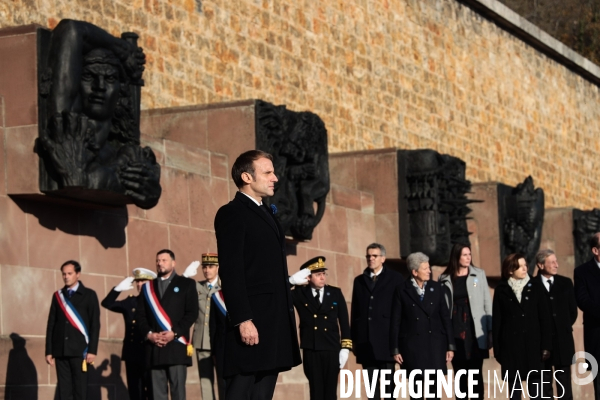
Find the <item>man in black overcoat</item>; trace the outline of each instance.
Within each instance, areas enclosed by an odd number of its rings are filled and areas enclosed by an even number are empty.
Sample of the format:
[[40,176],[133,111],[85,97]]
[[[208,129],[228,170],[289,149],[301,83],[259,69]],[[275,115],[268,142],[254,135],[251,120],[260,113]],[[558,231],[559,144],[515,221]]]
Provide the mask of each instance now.
[[[198,297],[194,280],[175,274],[175,254],[171,251],[166,249],[158,252],[156,258],[158,278],[144,285],[136,313],[136,319],[139,323],[141,331],[146,333],[146,364],[150,371],[152,386],[153,400],[168,400],[168,391],[171,395],[171,400],[185,400],[186,396],[185,385],[187,374],[187,367],[192,365],[193,348],[190,343],[190,330],[198,316]],[[159,304],[170,319],[171,329],[167,331],[155,316],[146,291],[153,288]]]
[[[386,253],[384,245],[373,243],[366,248],[366,257],[367,267],[362,274],[354,278],[351,308],[351,333],[353,345],[353,351],[359,364],[368,371],[371,380],[375,370],[395,370],[395,364],[389,348],[389,339],[391,307],[395,288],[404,281],[400,274],[384,266]],[[369,399],[380,399],[380,391],[379,380],[377,380],[375,395]],[[389,387],[386,393],[392,394],[393,388]]]
[[326,276],[325,257],[321,256],[310,259],[299,268],[311,271],[309,286],[296,286],[292,292],[293,301],[300,319],[300,346],[303,350],[303,362],[304,372],[309,382],[311,400],[337,400],[336,394],[339,372],[345,365],[352,347],[348,311],[345,299],[340,288],[326,284]]
[[59,302],[59,297],[56,292],[53,295],[47,324],[45,353],[47,364],[52,365],[56,364],[58,393],[61,399],[81,400],[86,398],[87,382],[87,364],[93,365],[97,353],[100,327],[100,314],[98,298],[94,291],[85,287],[80,280],[81,265],[77,261],[71,260],[64,263],[61,267],[62,277],[65,284],[64,288],[60,290],[66,301],[75,309],[86,329],[89,339],[87,343],[84,334],[75,326],[71,324]]
[[219,209],[214,222],[220,261],[220,273],[223,292],[227,307],[230,326],[226,332],[224,374],[227,380],[226,398],[230,400],[251,399],[272,399],[279,372],[291,369],[301,362],[287,268],[285,245],[285,233],[274,216],[275,208],[271,209],[262,204],[262,199],[273,195],[276,179],[271,155],[257,150],[251,150],[239,156],[232,167],[232,177],[239,190],[233,200]]
[[571,383],[571,365],[575,349],[572,331],[572,326],[577,318],[577,308],[573,286],[571,279],[557,274],[559,268],[555,253],[549,249],[539,250],[536,256],[536,263],[539,270],[535,279],[539,281],[546,290],[552,318],[552,350],[550,358],[545,361],[544,369],[552,371],[554,366],[554,374],[544,373],[543,392],[545,397],[553,398],[552,388],[553,377],[561,384],[557,386],[557,397],[566,400],[573,399]]
[[[574,272],[574,288],[577,305],[583,312],[584,342],[584,347],[585,351],[595,358],[596,362],[600,364],[600,233],[596,233],[589,241],[589,245],[593,254],[593,258],[576,268]],[[596,376],[593,382],[594,383],[595,399],[600,400],[600,377]],[[587,364],[591,367],[589,360]]]
[[[144,268],[137,268],[133,270],[133,276],[126,278],[109,292],[105,298],[101,301],[101,306],[111,311],[122,314],[125,324],[125,338],[124,336],[121,360],[125,362],[128,392],[130,400],[141,400],[152,399],[151,388],[150,374],[146,367],[145,360],[145,349],[146,333],[140,329],[140,324],[136,321],[135,316],[136,309],[138,305],[138,300],[143,284],[156,278],[158,276],[154,272]],[[121,292],[132,289],[134,281],[138,292],[138,296],[130,295],[122,300],[117,300]]]
[[[413,369],[423,371],[429,369],[440,370],[447,374],[447,363],[451,361],[456,350],[450,313],[446,302],[442,285],[438,282],[431,280],[431,271],[428,257],[422,253],[418,252],[410,254],[407,258],[407,265],[412,277],[396,288],[392,307],[391,324],[389,340],[389,350],[400,367],[407,370],[407,377]],[[425,398],[424,376],[422,374],[419,378],[423,383],[422,388],[422,398]],[[429,390],[437,399],[435,383]]]

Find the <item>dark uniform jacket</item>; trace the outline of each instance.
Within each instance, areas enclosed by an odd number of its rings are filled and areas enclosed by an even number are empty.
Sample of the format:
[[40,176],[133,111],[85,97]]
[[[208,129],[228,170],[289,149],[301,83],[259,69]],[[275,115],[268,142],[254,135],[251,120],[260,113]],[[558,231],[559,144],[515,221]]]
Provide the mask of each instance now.
[[[551,318],[553,327],[552,332],[552,351],[551,358],[553,366],[566,366],[572,364],[572,358],[575,352],[572,326],[575,322],[577,318],[577,308],[572,281],[568,278],[556,274],[553,278],[553,283],[551,292],[544,290],[550,304]],[[542,277],[539,273],[534,279],[540,282],[543,289],[547,289],[542,281]]]
[[109,310],[123,315],[125,326],[125,336],[123,342],[122,355],[121,359],[124,361],[141,363],[139,364],[143,365],[145,360],[144,344],[145,344],[147,332],[142,332],[139,322],[135,319],[135,315],[139,296],[130,295],[122,300],[116,301],[121,292],[117,291],[113,288],[101,302],[101,306]]
[[[161,306],[169,317],[172,325],[172,331],[190,341],[190,330],[198,316],[198,298],[195,281],[186,277],[175,275],[165,291],[163,297],[160,297],[158,286],[158,278],[145,284],[152,284]],[[156,367],[174,365],[192,365],[192,357],[187,356],[187,347],[175,338],[164,347],[159,347],[146,340],[145,344],[146,358],[146,366],[151,367]],[[139,323],[141,331],[147,335],[149,331],[160,332],[162,331],[143,293],[139,297],[139,306],[136,311],[136,319]]]
[[546,290],[538,280],[532,279],[523,287],[521,302],[517,300],[516,296],[506,280],[501,281],[494,291],[492,320],[493,332],[493,342],[494,356],[501,365],[503,374],[508,371],[510,377],[514,377],[517,371],[524,380],[530,370],[543,370],[542,350],[552,351],[552,325],[549,301],[544,292]]
[[389,341],[389,353],[394,354],[401,354],[403,361],[401,367],[409,371],[417,369],[436,369],[443,370],[446,374],[446,351],[455,351],[455,343],[449,309],[445,299],[443,286],[439,282],[427,281],[423,300],[421,300],[410,278],[396,288],[392,308],[392,317]]
[[[254,373],[260,371],[285,371],[301,363],[297,337],[295,318],[289,284],[285,247],[285,238],[283,230],[272,214],[265,206],[260,207],[244,194],[238,192],[232,201],[219,209],[214,221],[219,257],[219,271],[230,322],[226,335],[224,377],[245,373]],[[260,342],[256,345],[248,346],[241,341],[238,324],[251,319],[258,332]]]
[[583,312],[584,349],[598,360],[600,360],[600,270],[594,258],[576,268],[574,272],[574,288],[577,305]]
[[[68,321],[54,293],[53,295],[48,320],[46,334],[46,345],[45,354],[55,357],[81,357],[83,360],[83,353],[86,347],[86,343],[83,334]],[[100,326],[100,314],[98,298],[94,291],[85,287],[80,280],[78,289],[69,300],[82,318],[87,328],[89,337],[88,354],[97,354]],[[67,289],[63,287],[62,292],[68,298]]]
[[342,347],[351,349],[351,339],[348,312],[345,299],[340,288],[328,285],[324,287],[323,301],[321,305],[313,296],[310,285],[296,286],[292,292],[293,301],[300,318],[300,348],[320,351],[324,350],[339,351]]
[[389,350],[389,340],[391,307],[395,288],[403,282],[402,275],[384,266],[375,284],[370,277],[370,269],[366,268],[363,273],[354,279],[351,308],[351,333],[354,353],[359,364],[367,364],[373,362],[394,362]]

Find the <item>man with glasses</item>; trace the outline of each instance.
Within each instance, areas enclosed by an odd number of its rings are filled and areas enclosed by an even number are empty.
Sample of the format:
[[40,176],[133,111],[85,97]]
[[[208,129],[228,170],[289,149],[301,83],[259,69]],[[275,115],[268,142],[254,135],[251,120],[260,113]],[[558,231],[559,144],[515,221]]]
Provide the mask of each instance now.
[[339,370],[345,366],[352,346],[347,306],[340,288],[326,284],[327,274],[325,264],[326,257],[319,256],[307,261],[301,266],[300,270],[308,269],[311,273],[309,277],[309,286],[296,286],[292,292],[293,301],[300,318],[300,346],[303,350],[303,364],[304,372],[309,382],[311,400],[337,400],[336,392],[338,380]]
[[[383,245],[376,243],[371,243],[366,250],[367,267],[362,274],[355,278],[353,288],[351,310],[351,336],[353,344],[353,350],[358,363],[369,372],[369,379],[374,379],[375,370],[380,370],[376,377],[376,388],[374,397],[368,399],[379,399],[381,394],[379,379],[382,370],[389,370],[393,372],[395,368],[395,362],[389,350],[390,338],[390,321],[391,307],[395,288],[402,283],[403,279],[400,274],[384,266],[386,251]],[[393,385],[388,385],[385,391],[391,395],[393,391]],[[389,379],[390,375],[385,379]]]
[[[600,286],[600,233],[597,233],[589,239],[589,245],[594,257],[587,262],[577,267],[574,272],[574,288],[577,305],[583,312],[584,340],[584,347],[585,351],[595,358],[596,363],[600,361],[600,292],[598,289]],[[593,381],[596,400],[600,400],[600,379],[597,374]],[[593,360],[586,360],[590,370],[594,363]]]

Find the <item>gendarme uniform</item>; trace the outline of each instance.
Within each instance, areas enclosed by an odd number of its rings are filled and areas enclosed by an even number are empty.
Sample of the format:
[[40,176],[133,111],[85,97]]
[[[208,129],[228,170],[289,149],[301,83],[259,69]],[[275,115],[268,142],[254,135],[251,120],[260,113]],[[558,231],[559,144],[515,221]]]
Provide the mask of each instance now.
[[[138,304],[138,296],[130,295],[122,300],[117,300],[121,292],[117,291],[114,287],[101,302],[102,307],[114,312],[123,314],[125,326],[125,336],[123,342],[122,355],[122,359],[125,363],[129,396],[131,400],[143,400],[152,399],[150,378],[145,363],[145,350],[144,345],[146,338],[146,333],[141,331],[135,319],[136,308]],[[143,268],[137,268],[133,270],[134,281],[150,281],[156,278],[156,273],[150,270]]]
[[[305,286],[296,286],[292,292],[293,301],[300,318],[300,346],[303,350],[303,366],[304,372],[309,382],[311,400],[337,400],[336,392],[340,367],[339,355],[341,348],[351,350],[352,345],[347,304],[340,288],[326,284],[318,293],[309,285]],[[315,257],[302,265],[300,269],[308,268],[313,273],[325,271],[325,257]]]

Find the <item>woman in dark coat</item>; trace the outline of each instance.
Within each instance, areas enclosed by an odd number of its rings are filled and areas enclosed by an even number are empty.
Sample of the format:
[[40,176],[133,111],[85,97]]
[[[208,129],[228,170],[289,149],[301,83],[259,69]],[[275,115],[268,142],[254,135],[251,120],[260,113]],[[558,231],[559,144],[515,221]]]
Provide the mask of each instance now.
[[[502,369],[502,377],[508,371],[509,386],[511,391],[511,399],[520,399],[525,388],[518,382],[526,380],[530,395],[539,397],[540,370],[544,369],[544,361],[550,357],[552,338],[552,328],[549,304],[541,284],[536,280],[531,279],[527,272],[527,264],[524,256],[520,254],[511,254],[502,263],[502,275],[503,281],[496,287],[493,302],[493,316],[492,325],[494,354]],[[533,369],[539,372],[529,374]]]
[[[430,280],[431,274],[428,257],[424,254],[418,252],[408,256],[407,263],[412,278],[397,286],[394,295],[391,318],[390,349],[396,362],[407,371],[407,378],[411,371],[419,369],[423,371],[427,369],[442,370],[445,375],[447,371],[446,363],[451,361],[455,350],[453,333],[449,310],[446,304],[442,287],[440,283]],[[425,398],[425,388],[423,388],[423,398]],[[429,393],[435,393],[432,387]]]

